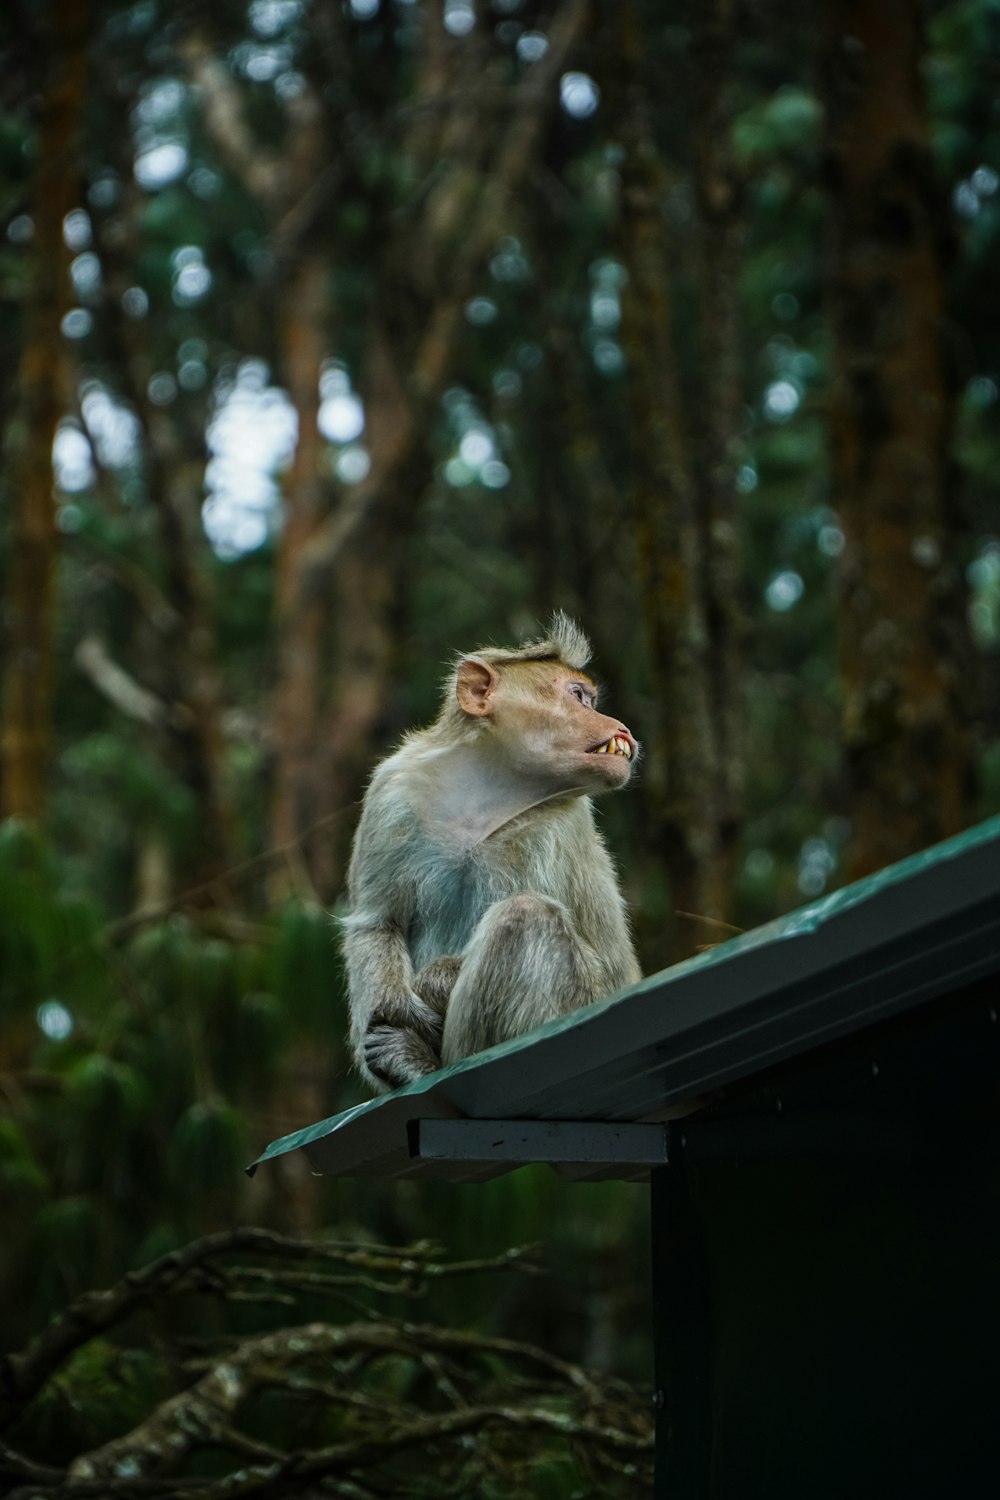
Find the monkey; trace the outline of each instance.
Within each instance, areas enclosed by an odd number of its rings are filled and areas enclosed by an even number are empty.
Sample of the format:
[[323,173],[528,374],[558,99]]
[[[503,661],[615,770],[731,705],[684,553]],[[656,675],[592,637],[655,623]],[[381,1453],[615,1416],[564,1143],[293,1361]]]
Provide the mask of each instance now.
[[515,648],[484,648],[459,657],[446,681],[440,713],[431,726],[406,734],[397,750],[376,766],[364,799],[348,871],[348,914],[340,920],[350,1000],[352,1053],[361,1076],[377,1093],[393,1089],[634,983],[641,976],[617,873],[595,820],[592,797],[628,783],[640,748],[627,726],[598,709],[598,687],[584,671],[591,654],[588,638],[563,612],[554,614],[546,637]]

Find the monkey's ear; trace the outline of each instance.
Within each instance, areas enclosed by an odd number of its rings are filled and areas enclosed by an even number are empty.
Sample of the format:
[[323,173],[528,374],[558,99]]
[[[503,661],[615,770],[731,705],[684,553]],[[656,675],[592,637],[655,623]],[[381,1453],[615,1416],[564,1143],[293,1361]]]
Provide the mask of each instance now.
[[493,711],[493,701],[499,682],[499,673],[486,663],[475,659],[466,659],[459,664],[456,674],[456,696],[460,707],[469,715],[481,717],[490,715]]

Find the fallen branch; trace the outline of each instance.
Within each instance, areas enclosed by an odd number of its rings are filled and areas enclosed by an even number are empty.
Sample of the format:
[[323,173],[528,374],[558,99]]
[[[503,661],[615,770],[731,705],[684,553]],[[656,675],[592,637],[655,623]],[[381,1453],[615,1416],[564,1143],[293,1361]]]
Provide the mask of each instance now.
[[[0,1446],[0,1487],[11,1500],[287,1500],[332,1495],[347,1500],[374,1500],[399,1493],[399,1462],[413,1466],[406,1454],[421,1453],[426,1467],[414,1472],[413,1495],[455,1500],[478,1491],[487,1476],[505,1476],[516,1489],[537,1461],[553,1453],[552,1439],[574,1450],[585,1471],[615,1496],[637,1496],[650,1477],[651,1425],[626,1383],[597,1376],[528,1343],[430,1324],[377,1317],[363,1304],[350,1324],[313,1320],[266,1332],[235,1334],[222,1328],[193,1350],[175,1334],[168,1304],[179,1295],[212,1295],[225,1301],[326,1296],[341,1300],[343,1286],[412,1297],[443,1278],[509,1269],[536,1272],[528,1251],[515,1250],[490,1258],[450,1261],[429,1241],[394,1250],[371,1244],[302,1240],[250,1227],[205,1237],[130,1274],[108,1290],[85,1294],[23,1351],[0,1363],[2,1415],[9,1426],[73,1351],[119,1325],[137,1309],[156,1305],[172,1351],[169,1367],[182,1384],[121,1435],[79,1455],[59,1469]],[[318,1430],[328,1436],[331,1412],[337,1441],[285,1450],[287,1434]],[[72,1369],[60,1378],[60,1395],[74,1408],[81,1400],[76,1373]],[[229,1263],[232,1256],[267,1258],[269,1265]],[[209,1475],[197,1472],[208,1454],[214,1455]],[[261,1431],[261,1409],[277,1414]],[[31,1417],[18,1432],[32,1432]]]
[[[75,1460],[70,1469],[70,1481],[113,1481],[118,1474],[148,1478],[207,1445],[218,1445],[239,1409],[261,1389],[284,1386],[294,1371],[318,1362],[322,1367],[359,1353],[371,1358],[393,1355],[416,1358],[429,1348],[460,1352],[467,1357],[502,1354],[557,1373],[575,1387],[596,1396],[598,1388],[584,1372],[527,1345],[447,1330],[431,1325],[357,1323],[341,1326],[313,1323],[242,1340],[191,1386],[163,1402],[135,1430]],[[396,1429],[308,1454],[287,1457],[278,1464],[243,1471],[204,1490],[205,1500],[222,1500],[226,1495],[273,1494],[278,1483],[288,1486],[347,1470],[394,1450],[473,1430],[492,1420],[547,1427],[564,1435],[595,1437],[596,1429],[584,1428],[560,1414],[493,1406],[469,1408],[410,1421]],[[600,1433],[606,1444],[636,1449],[636,1441],[625,1433]]]
[[[438,1248],[423,1244],[392,1252],[379,1247],[293,1239],[264,1229],[243,1227],[202,1238],[127,1275],[110,1289],[85,1292],[23,1350],[0,1359],[0,1431],[5,1430],[59,1366],[80,1346],[123,1321],[138,1308],[157,1297],[194,1293],[225,1295],[233,1283],[253,1279],[253,1268],[239,1267],[227,1270],[211,1263],[236,1253],[333,1263],[352,1268],[356,1275],[337,1279],[339,1285],[356,1285],[397,1296],[421,1281],[496,1269],[537,1270],[529,1258],[531,1251],[516,1250],[490,1260],[455,1262],[440,1261]],[[273,1283],[281,1283],[281,1269],[271,1274]],[[376,1280],[378,1272],[394,1280]]]
[[[41,1478],[9,1495],[9,1500],[35,1500],[39,1483],[45,1488],[45,1500],[181,1500],[280,1500],[327,1479],[345,1478],[360,1469],[368,1482],[368,1471],[391,1456],[434,1443],[457,1442],[497,1426],[512,1432],[548,1434],[638,1465],[646,1461],[654,1448],[651,1432],[635,1433],[536,1407],[497,1404],[469,1407],[429,1416],[418,1416],[387,1433],[380,1422],[378,1431],[366,1437],[318,1449],[289,1452],[270,1462],[246,1465],[220,1479],[199,1480],[170,1477],[151,1477],[137,1470],[134,1450],[124,1454],[114,1443],[74,1464],[67,1475],[54,1485]],[[215,1432],[220,1446],[230,1446],[224,1439],[232,1437],[231,1451],[243,1455],[260,1452],[261,1446],[221,1425]],[[32,1465],[33,1474],[52,1474]],[[159,1456],[177,1458],[177,1450]],[[100,1469],[91,1464],[100,1455]],[[146,1431],[146,1423],[132,1437]]]

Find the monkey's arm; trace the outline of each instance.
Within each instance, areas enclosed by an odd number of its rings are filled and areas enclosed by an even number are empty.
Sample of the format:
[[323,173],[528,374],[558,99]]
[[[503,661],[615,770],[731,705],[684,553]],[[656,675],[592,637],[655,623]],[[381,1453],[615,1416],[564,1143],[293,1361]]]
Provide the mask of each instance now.
[[349,918],[343,944],[348,974],[352,1027],[352,1048],[360,1072],[379,1089],[397,1087],[439,1067],[442,1012],[426,1002],[413,987],[412,965],[405,940],[395,924],[382,922],[371,925],[363,915],[357,924]]
[[352,1047],[359,1070],[376,1088],[396,1087],[440,1066],[441,1009],[420,996],[414,987],[413,969],[407,939],[415,905],[415,881],[408,877],[407,847],[411,831],[408,808],[391,794],[391,783],[386,776],[376,776],[368,793],[354,845],[348,883],[351,913],[343,922],[343,946],[349,983]]

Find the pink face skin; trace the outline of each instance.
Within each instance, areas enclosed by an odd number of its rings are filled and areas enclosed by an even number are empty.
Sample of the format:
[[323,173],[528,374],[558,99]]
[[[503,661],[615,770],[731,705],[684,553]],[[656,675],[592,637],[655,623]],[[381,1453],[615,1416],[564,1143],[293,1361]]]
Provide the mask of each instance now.
[[459,704],[466,713],[490,724],[489,747],[519,774],[546,781],[565,790],[600,792],[625,786],[639,753],[639,744],[621,721],[597,710],[597,687],[586,675],[558,663],[525,663],[499,670],[474,659],[460,664],[456,685]]

